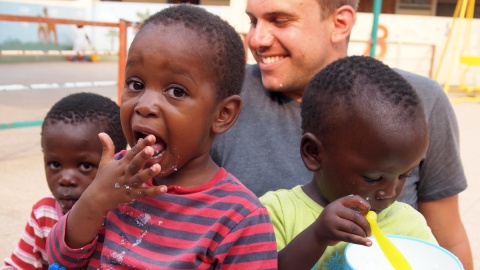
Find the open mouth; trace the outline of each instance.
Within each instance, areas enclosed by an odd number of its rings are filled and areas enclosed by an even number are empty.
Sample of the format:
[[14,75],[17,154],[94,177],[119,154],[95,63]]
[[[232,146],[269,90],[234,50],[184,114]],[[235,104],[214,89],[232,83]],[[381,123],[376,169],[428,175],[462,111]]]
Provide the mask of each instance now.
[[[152,155],[151,159],[157,159],[161,157],[165,154],[166,150],[166,145],[164,141],[159,137],[153,134],[151,134],[155,136],[155,142],[151,147],[153,148],[154,152],[153,157]],[[152,133],[146,133],[138,131],[134,131],[134,138],[137,143],[139,139],[143,139]]]

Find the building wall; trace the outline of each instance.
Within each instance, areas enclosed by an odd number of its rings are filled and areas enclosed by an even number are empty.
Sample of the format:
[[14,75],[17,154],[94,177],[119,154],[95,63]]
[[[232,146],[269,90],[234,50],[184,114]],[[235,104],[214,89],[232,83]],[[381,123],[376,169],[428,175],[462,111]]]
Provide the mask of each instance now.
[[[373,12],[373,8],[374,0],[361,0],[360,2],[359,0],[358,12],[372,13]],[[382,6],[381,13],[386,14],[391,14],[395,13],[395,1],[397,0],[383,0],[382,2]]]

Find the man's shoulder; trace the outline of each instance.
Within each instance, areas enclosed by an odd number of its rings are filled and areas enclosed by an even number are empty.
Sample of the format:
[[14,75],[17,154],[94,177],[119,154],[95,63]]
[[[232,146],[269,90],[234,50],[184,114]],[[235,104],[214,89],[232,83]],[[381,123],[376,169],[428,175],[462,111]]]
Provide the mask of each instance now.
[[242,114],[249,113],[260,108],[263,109],[267,106],[270,106],[273,101],[272,100],[269,91],[265,89],[262,83],[261,75],[260,70],[257,64],[253,65],[247,65],[245,78],[241,92],[241,96],[243,101]]
[[440,86],[437,81],[434,80],[430,78],[408,71],[400,69],[394,68],[394,72],[395,71],[408,81],[412,86],[423,85],[427,85],[431,86],[433,85],[439,88],[440,88]]
[[414,89],[418,92],[420,91],[439,92],[443,92],[443,90],[437,81],[436,81],[432,79],[415,73],[403,70],[394,68],[394,70],[410,83]]
[[263,91],[263,85],[262,83],[260,70],[257,64],[251,65],[253,64],[247,64],[245,78],[242,90],[242,94],[250,93],[259,91]]
[[[438,106],[439,108],[443,108],[446,106],[450,106],[448,98],[446,94],[443,89],[438,82],[430,78],[407,71],[398,69],[394,69],[395,71],[408,81],[408,82],[414,89],[421,100],[424,106],[426,111],[432,110],[434,106]],[[427,115],[428,118],[428,112]]]
[[246,75],[250,76],[254,75],[258,77],[260,74],[260,70],[258,64],[247,64],[246,67]]

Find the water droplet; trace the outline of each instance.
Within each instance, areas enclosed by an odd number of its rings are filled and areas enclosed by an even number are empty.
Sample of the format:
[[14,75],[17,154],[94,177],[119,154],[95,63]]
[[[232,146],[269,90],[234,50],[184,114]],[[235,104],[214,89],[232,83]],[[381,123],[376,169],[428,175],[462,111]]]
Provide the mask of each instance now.
[[152,217],[148,214],[146,213],[142,213],[136,218],[136,222],[138,226],[144,226],[151,218]]
[[117,183],[115,183],[114,187],[116,188],[114,189],[119,189],[120,187],[121,186]]
[[114,261],[119,264],[121,264],[123,260],[124,254],[125,256],[125,251],[123,251],[120,253],[114,251],[114,252],[111,253],[110,256],[112,259]]
[[147,233],[148,231],[146,230],[142,232],[142,236],[141,234],[140,237],[136,239],[135,244],[134,242],[132,246],[136,246],[140,244],[142,241],[142,240]]

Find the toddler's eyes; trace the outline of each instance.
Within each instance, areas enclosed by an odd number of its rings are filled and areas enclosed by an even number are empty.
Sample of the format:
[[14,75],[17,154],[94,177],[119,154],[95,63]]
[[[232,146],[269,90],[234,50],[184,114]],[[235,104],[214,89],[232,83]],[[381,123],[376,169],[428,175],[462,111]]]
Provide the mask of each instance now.
[[61,164],[60,163],[55,161],[50,161],[52,162],[47,162],[47,167],[50,169],[55,170],[59,170],[61,168]]
[[130,80],[126,82],[126,85],[129,90],[138,91],[138,90],[142,90],[144,87],[143,83],[142,83],[138,81],[132,80]]
[[166,94],[174,98],[181,98],[185,96],[186,96],[186,92],[183,88],[177,87],[171,87],[165,91]]
[[381,180],[382,180],[382,179],[381,175],[380,177],[371,177],[363,176],[364,180],[367,182],[377,182]]
[[79,166],[79,170],[85,172],[87,172],[93,170],[95,167],[93,164],[89,163],[84,162],[86,163],[81,163]]

